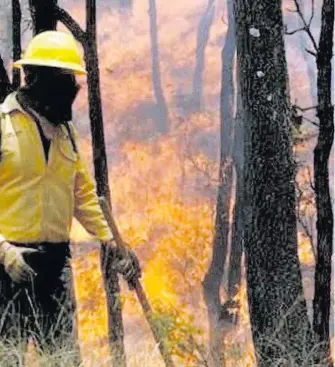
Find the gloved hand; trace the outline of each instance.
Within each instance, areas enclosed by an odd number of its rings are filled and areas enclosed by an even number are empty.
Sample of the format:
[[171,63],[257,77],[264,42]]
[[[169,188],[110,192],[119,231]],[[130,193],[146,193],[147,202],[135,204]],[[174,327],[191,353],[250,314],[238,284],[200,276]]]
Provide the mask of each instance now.
[[7,242],[3,242],[0,246],[0,263],[3,264],[6,271],[13,281],[18,283],[26,281],[30,279],[36,275],[33,269],[28,265],[24,259],[24,255],[27,255],[38,251],[38,250],[30,248],[14,246]]
[[117,245],[115,241],[111,240],[106,243],[106,244],[112,251],[114,259],[113,260],[113,268],[124,277],[130,287],[134,289],[136,281],[141,277],[141,268],[137,257],[134,251],[130,247],[129,245],[125,243],[121,246]]

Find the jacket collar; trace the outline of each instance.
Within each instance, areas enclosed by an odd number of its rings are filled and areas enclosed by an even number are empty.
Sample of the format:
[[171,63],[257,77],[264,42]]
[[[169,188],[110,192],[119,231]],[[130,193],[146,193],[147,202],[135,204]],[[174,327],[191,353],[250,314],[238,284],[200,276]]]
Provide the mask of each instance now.
[[[20,105],[16,97],[17,93],[18,92],[13,92],[7,96],[4,101],[0,106],[0,110],[2,113],[9,114],[15,111],[19,111],[28,116],[31,118],[30,114]],[[66,129],[63,125],[59,125],[61,126],[56,130],[60,131],[63,136],[66,137],[68,136],[68,133]],[[42,125],[47,125],[47,129],[49,128],[50,131],[50,126],[52,126],[52,124],[44,118],[43,119]],[[51,128],[52,131],[55,128]],[[50,134],[53,135],[53,133]]]
[[27,114],[27,113],[18,102],[16,96],[17,92],[13,92],[7,96],[1,106],[1,112],[6,113],[10,113],[14,111],[19,111],[25,114]]

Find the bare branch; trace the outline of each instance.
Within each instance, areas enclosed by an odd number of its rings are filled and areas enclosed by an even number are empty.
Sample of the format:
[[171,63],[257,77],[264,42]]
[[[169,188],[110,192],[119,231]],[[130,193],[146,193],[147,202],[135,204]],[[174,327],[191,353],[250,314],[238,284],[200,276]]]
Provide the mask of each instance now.
[[305,27],[304,27],[291,31],[285,31],[285,35],[292,35],[301,31],[305,31]]
[[[209,183],[214,184],[219,184],[219,180],[216,179],[212,177],[210,173],[208,168],[211,168],[208,166],[205,168],[201,167],[192,156],[191,153],[190,155],[186,155],[185,158],[189,160],[194,168],[199,172],[203,174],[206,179],[207,179]],[[229,164],[227,161],[227,165],[232,163],[229,162]]]
[[312,33],[311,34],[310,26],[306,21],[304,16],[300,8],[300,6],[298,2],[298,0],[294,0],[294,1],[296,8],[298,14],[303,23],[304,27],[304,29],[308,35],[312,43],[316,53],[317,51],[318,53],[318,47],[314,37]]
[[83,47],[85,45],[87,37],[86,38],[86,33],[67,11],[57,6],[55,8],[55,12],[57,19],[65,25],[71,32],[76,39],[83,44]]
[[293,106],[297,109],[303,112],[306,111],[313,109],[317,109],[319,107],[317,106],[305,107],[301,107],[295,104],[296,105],[291,106],[293,107]]
[[313,254],[314,260],[315,262],[316,258],[316,252],[315,248],[313,235],[311,230],[308,226],[307,223],[305,223],[301,217],[298,217],[298,221],[300,225],[301,225],[303,229],[305,234],[308,238],[309,239]]
[[315,57],[317,56],[317,53],[306,48],[305,47],[306,52],[310,54]]
[[310,28],[313,18],[314,18],[315,8],[315,0],[311,0],[311,16],[309,20],[308,25]]
[[319,128],[320,124],[319,126],[319,123],[316,122],[309,119],[305,117],[303,117],[303,119],[315,126]]

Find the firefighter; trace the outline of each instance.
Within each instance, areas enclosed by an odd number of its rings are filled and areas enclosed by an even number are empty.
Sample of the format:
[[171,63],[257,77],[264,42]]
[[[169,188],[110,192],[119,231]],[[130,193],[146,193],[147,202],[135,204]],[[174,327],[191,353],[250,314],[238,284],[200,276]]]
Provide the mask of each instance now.
[[7,97],[1,106],[0,165],[0,333],[2,340],[26,342],[30,336],[42,350],[52,354],[75,341],[74,326],[74,303],[71,279],[69,237],[73,216],[77,219],[89,233],[108,246],[115,259],[115,268],[130,282],[140,277],[140,268],[135,254],[130,250],[120,251],[107,224],[99,204],[94,184],[79,149],[77,130],[71,121],[71,108],[79,89],[76,79],[76,74],[85,74],[81,50],[73,37],[69,34],[57,31],[46,31],[34,37],[30,43],[23,58],[14,63],[14,67],[22,67],[25,74],[25,85]]

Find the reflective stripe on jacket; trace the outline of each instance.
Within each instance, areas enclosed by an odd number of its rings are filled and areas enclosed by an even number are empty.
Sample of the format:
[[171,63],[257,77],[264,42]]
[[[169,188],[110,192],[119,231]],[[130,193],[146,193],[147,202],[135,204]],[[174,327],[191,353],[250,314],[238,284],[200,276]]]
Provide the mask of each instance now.
[[[48,161],[46,161],[39,132],[35,122],[22,108],[17,101],[14,93],[8,96],[1,107],[1,131],[0,190],[0,241],[5,239],[9,241],[20,242],[55,242],[68,241],[70,232],[73,216],[79,221],[90,234],[103,241],[111,240],[112,236],[99,204],[95,185],[89,173],[86,165],[82,160],[79,154],[74,151],[67,129],[62,125],[57,128],[57,132],[51,142]],[[77,143],[78,135],[72,123],[69,124]]]

